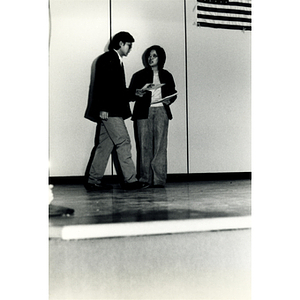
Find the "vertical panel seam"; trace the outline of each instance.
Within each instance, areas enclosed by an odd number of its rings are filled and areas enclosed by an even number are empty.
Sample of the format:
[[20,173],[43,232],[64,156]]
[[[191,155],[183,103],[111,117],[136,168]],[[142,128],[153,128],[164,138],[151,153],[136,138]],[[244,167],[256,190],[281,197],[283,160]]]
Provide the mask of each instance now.
[[[111,43],[112,35],[112,0],[109,0],[109,5],[108,3],[109,7],[109,37]],[[111,158],[111,175],[114,175],[113,166],[113,157],[112,152],[110,156]]]
[[186,101],[186,134],[187,152],[187,174],[189,174],[189,141],[188,122],[188,80],[187,67],[188,69],[187,62],[187,19],[186,4],[186,0],[184,0],[184,38],[185,56],[185,83],[186,87],[185,91]]

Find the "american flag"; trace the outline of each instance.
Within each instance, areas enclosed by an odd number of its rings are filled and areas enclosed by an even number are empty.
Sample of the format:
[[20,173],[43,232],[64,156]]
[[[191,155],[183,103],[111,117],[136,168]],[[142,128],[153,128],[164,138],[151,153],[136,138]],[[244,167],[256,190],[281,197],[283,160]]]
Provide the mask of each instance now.
[[219,28],[226,29],[247,30],[251,30],[251,0],[197,0],[197,26],[204,27]]

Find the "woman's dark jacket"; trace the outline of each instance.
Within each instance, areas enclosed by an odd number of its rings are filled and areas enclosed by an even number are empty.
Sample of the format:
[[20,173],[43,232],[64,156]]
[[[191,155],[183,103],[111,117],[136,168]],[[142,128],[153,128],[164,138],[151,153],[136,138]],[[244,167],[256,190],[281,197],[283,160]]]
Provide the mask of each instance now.
[[[133,101],[135,101],[133,112],[132,120],[143,119],[148,119],[149,108],[151,104],[151,96],[152,96],[151,92],[146,92],[143,97],[134,96]],[[145,84],[153,82],[153,72],[151,68],[145,68],[135,73],[132,77],[131,82],[129,87],[130,93],[134,95],[136,89],[140,89],[144,87]],[[174,80],[172,74],[166,70],[162,69],[159,72],[159,78],[161,83],[166,85],[161,87],[162,98],[176,93]],[[169,119],[171,120],[172,116],[171,111],[169,105],[164,104],[165,109]],[[175,95],[174,97],[170,98],[171,104],[176,100],[177,96]]]

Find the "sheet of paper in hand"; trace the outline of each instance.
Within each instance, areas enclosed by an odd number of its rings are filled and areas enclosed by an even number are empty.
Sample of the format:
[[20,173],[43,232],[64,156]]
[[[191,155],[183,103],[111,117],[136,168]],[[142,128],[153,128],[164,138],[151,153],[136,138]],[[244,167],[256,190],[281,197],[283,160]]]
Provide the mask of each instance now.
[[165,86],[165,83],[161,84],[158,84],[148,83],[146,84],[145,84],[143,88],[140,90],[145,91],[152,91],[157,89],[163,86],[164,84]]

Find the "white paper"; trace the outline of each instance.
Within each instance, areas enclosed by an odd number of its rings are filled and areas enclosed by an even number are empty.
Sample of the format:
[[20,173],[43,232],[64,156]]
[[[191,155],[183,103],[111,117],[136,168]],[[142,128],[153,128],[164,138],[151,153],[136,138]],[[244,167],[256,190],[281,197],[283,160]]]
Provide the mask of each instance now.
[[169,100],[168,99],[173,97],[178,94],[177,92],[173,94],[160,99],[155,101],[151,102],[151,104],[154,104],[162,102],[165,100]]
[[166,84],[162,83],[164,84],[158,84],[149,83],[145,84],[143,88],[140,90],[145,91],[152,91],[162,87],[162,86]]

